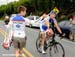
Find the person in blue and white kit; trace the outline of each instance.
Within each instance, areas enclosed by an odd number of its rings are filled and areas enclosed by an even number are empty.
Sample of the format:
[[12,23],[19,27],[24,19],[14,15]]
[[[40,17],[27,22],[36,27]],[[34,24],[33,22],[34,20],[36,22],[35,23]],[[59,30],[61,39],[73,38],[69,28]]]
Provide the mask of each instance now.
[[24,48],[26,43],[26,39],[25,26],[26,22],[29,23],[31,22],[22,16],[25,16],[26,14],[26,9],[27,11],[26,7],[22,6],[21,5],[18,9],[18,14],[17,14],[12,18],[11,16],[10,20],[11,19],[8,25],[8,26],[10,29],[10,36],[12,37],[13,43],[15,49],[16,57],[19,57],[20,55],[21,52],[22,54],[22,49]]
[[51,27],[53,31],[55,34],[55,28],[56,28],[58,32],[59,32],[61,36],[64,36],[64,32],[63,34],[60,28],[56,19],[57,13],[55,11],[51,11],[49,14],[49,18],[48,19],[50,25],[50,29]]
[[41,48],[42,53],[46,53],[44,50],[44,44],[46,37],[46,32],[49,31],[50,31],[52,36],[53,32],[52,29],[48,28],[50,27],[48,19],[49,17],[48,12],[44,12],[42,16],[41,17],[42,20],[41,21],[40,27],[41,35],[41,45],[42,43]]
[[48,13],[44,13],[42,17],[41,18],[43,19],[40,26],[40,30],[42,35],[41,39],[42,37],[41,45],[42,43],[41,51],[42,49],[42,53],[46,53],[44,50],[44,44],[46,37],[45,39],[45,34],[46,32],[51,35],[48,36],[52,36],[55,32],[55,26],[56,28],[60,34],[60,35],[64,36],[64,35],[61,30],[59,26],[58,25],[56,18],[55,18],[57,14],[55,11],[51,11],[48,15]]

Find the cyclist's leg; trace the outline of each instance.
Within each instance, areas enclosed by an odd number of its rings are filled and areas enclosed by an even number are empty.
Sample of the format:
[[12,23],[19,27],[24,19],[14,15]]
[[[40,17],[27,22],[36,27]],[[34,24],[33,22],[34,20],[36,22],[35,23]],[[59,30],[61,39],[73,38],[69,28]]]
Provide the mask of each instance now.
[[52,29],[51,28],[47,30],[47,33],[50,39],[51,35],[52,37],[54,33]]
[[46,53],[44,50],[44,45],[46,38],[45,34],[46,36],[45,32],[41,32],[41,47],[42,53]]
[[41,41],[42,45],[43,46],[44,46],[45,38],[45,32],[41,32],[41,36],[42,42]]
[[45,29],[41,26],[40,25],[41,37],[41,49],[42,53],[46,53],[44,50],[44,46],[46,35],[46,30],[43,30]]

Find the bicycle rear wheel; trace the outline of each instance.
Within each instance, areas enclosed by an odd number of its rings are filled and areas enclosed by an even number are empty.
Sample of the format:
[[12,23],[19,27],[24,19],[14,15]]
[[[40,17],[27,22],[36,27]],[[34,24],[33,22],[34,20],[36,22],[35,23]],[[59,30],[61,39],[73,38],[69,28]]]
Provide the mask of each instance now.
[[65,57],[65,51],[62,45],[58,42],[57,42],[52,46],[51,46],[49,51],[50,53],[50,57]]
[[37,39],[36,40],[36,47],[38,52],[41,53],[42,53],[41,50],[41,34],[39,32],[39,35]]

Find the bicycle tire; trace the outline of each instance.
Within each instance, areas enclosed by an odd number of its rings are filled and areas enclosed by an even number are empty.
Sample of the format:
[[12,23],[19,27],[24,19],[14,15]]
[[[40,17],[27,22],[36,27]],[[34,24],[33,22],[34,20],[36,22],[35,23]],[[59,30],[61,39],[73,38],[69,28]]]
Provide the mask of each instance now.
[[[61,43],[58,42],[55,42],[55,44],[53,46],[51,46],[49,52],[50,52],[50,57],[65,57],[65,51],[64,48]],[[62,53],[61,56],[57,56],[57,55],[55,55],[55,54],[57,54],[57,52],[61,53],[61,52],[59,52],[60,49],[61,48]],[[52,49],[54,49],[54,54],[52,55],[52,52],[53,52]],[[58,47],[58,46],[60,46]],[[60,48],[59,47],[60,47]],[[60,54],[59,55],[60,55]],[[54,55],[55,55],[55,56]]]
[[36,40],[36,48],[39,53],[42,53],[41,48],[40,50],[41,46],[41,35],[39,31],[39,35],[37,39]]

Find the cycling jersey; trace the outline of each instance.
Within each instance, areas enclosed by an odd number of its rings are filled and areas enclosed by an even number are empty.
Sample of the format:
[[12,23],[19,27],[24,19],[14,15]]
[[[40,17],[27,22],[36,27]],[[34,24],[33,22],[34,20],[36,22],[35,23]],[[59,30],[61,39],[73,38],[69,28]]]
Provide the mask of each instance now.
[[48,17],[44,19],[41,21],[40,30],[43,32],[47,30],[48,29],[45,23],[45,20],[48,20],[50,24],[50,29],[51,27],[54,31],[55,25],[54,27],[54,22],[56,22],[56,21],[55,17],[54,19],[49,18],[51,17],[49,15]]
[[49,18],[50,27],[52,27],[50,28],[54,27],[54,22],[56,22],[56,21],[55,17],[54,19]]
[[52,19],[50,18],[48,19],[50,24],[50,29],[51,27],[54,33],[55,31],[55,24],[53,23],[57,22],[55,18]]
[[17,15],[13,18],[12,19],[9,23],[8,25],[9,25],[11,31],[10,32],[11,36],[15,37],[24,38],[26,36],[25,31],[25,25],[26,19],[23,17],[19,15]]
[[48,28],[45,23],[46,20],[49,20],[47,18],[50,18],[48,17],[44,19],[41,20],[40,29],[40,31],[43,32],[47,30]]

